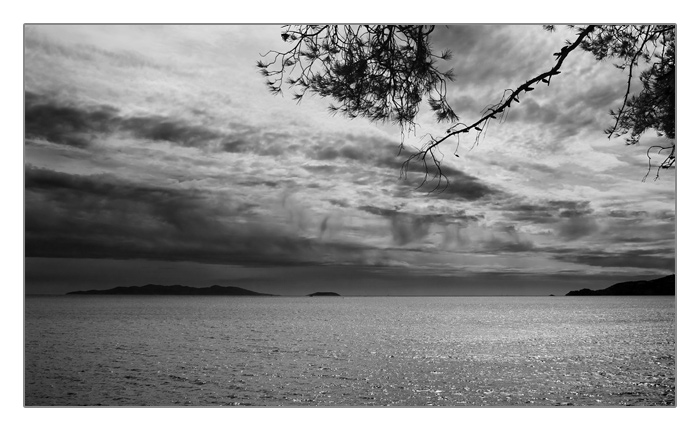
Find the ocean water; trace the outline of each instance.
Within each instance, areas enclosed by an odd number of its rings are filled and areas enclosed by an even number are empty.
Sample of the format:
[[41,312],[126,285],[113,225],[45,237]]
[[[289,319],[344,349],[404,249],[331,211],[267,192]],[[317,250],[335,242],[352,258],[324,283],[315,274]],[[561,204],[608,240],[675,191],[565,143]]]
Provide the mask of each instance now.
[[676,379],[676,315],[675,297],[264,297],[88,296],[27,296],[25,302],[25,406],[616,406],[629,405],[654,406],[675,405]]

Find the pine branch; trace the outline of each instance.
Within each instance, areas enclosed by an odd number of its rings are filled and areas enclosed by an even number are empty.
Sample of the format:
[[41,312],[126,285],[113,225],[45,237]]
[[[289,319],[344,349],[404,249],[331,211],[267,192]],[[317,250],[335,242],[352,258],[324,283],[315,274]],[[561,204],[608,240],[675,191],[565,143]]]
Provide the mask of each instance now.
[[[479,139],[486,130],[491,120],[499,118],[513,103],[520,103],[519,97],[522,93],[526,93],[534,90],[533,84],[544,83],[549,85],[551,78],[561,73],[560,69],[568,55],[579,46],[582,42],[596,28],[593,24],[579,30],[578,38],[572,43],[567,43],[560,52],[553,54],[557,59],[556,64],[548,71],[526,81],[515,90],[506,90],[502,99],[498,104],[487,108],[481,118],[469,125],[458,123],[449,129],[444,136],[437,138],[431,136],[429,141],[418,151],[410,155],[402,165],[399,177],[406,177],[411,163],[415,161],[420,161],[426,169],[427,164],[426,157],[430,160],[437,171],[435,175],[438,179],[438,186],[443,178],[448,179],[442,172],[441,161],[434,156],[434,149],[447,140],[453,137],[468,133],[474,129],[477,133],[474,141],[477,146]],[[504,96],[510,91],[510,96]],[[457,128],[460,124],[464,127]],[[426,182],[424,180],[421,186]]]

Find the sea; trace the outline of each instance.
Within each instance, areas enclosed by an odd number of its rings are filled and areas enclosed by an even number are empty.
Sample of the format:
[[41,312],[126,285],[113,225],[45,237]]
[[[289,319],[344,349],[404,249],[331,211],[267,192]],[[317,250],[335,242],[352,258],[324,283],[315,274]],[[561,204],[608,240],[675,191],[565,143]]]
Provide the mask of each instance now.
[[336,297],[72,296],[25,296],[24,406],[330,406],[363,407],[368,406],[457,407],[674,406],[676,402],[676,297]]

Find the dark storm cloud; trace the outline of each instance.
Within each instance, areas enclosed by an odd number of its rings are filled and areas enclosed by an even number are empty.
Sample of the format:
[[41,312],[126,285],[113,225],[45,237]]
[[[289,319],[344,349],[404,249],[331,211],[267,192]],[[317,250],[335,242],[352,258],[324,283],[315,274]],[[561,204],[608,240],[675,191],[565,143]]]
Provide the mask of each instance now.
[[87,148],[93,138],[94,134],[107,132],[115,126],[114,122],[117,117],[117,109],[107,106],[97,106],[88,111],[69,106],[55,104],[49,101],[43,101],[38,95],[28,92],[25,95],[25,133],[27,138],[42,138],[54,143],[62,144],[82,148]]
[[[485,198],[498,196],[504,193],[500,190],[487,184],[480,179],[474,176],[448,166],[441,166],[442,173],[450,182],[449,187],[440,191],[437,197],[444,199],[451,199],[476,200]],[[429,175],[434,175],[433,169],[429,169]]]
[[[439,176],[433,166],[428,165],[426,169],[422,164],[413,164],[410,170],[406,172],[406,181],[399,184],[396,193],[396,197],[406,197],[418,192],[422,192],[432,198],[443,200],[457,200],[472,201],[494,199],[504,195],[502,190],[488,184],[476,177],[445,165],[441,167],[443,177]],[[417,185],[422,185],[417,189]]]
[[581,238],[590,235],[599,231],[599,226],[597,221],[592,217],[568,217],[558,225],[558,231],[560,236],[567,240],[572,240]]
[[613,252],[597,251],[588,253],[584,252],[572,251],[566,254],[560,250],[556,253],[552,254],[552,258],[562,261],[600,267],[622,267],[652,269],[657,269],[669,271],[673,271],[675,267],[675,249],[668,248],[651,251],[637,250],[619,252]]
[[245,140],[241,139],[234,139],[234,140],[223,142],[221,146],[222,151],[226,152],[235,153],[241,152],[245,150],[248,144]]
[[[221,229],[216,217],[207,217],[198,209],[207,203],[204,195],[192,191],[133,184],[109,175],[76,175],[28,166],[25,170],[25,189],[27,193],[26,223],[28,236],[37,233],[52,233],[69,236],[81,232],[89,235],[101,232],[105,235],[117,237],[122,235],[135,236],[154,228],[162,233],[166,230],[190,235]],[[60,228],[63,223],[67,229],[56,232],[48,232],[54,228]]]
[[554,200],[547,203],[558,210],[557,216],[561,219],[557,226],[559,235],[564,239],[569,240],[575,240],[595,233],[599,231],[600,227],[597,220],[593,215],[594,211],[590,206],[590,202],[586,201],[568,201]]
[[211,128],[200,124],[192,124],[184,119],[157,115],[126,116],[114,107],[104,105],[94,106],[67,104],[26,91],[25,98],[25,128],[27,138],[44,139],[50,142],[82,148],[86,148],[102,134],[121,132],[138,139],[166,142],[187,147],[206,147],[210,149],[233,153],[250,152],[262,155],[279,155],[289,148],[282,144],[292,136],[287,133],[262,130],[236,123],[229,123],[229,128],[223,130]]
[[254,215],[255,203],[235,204],[215,193],[192,189],[178,189],[135,184],[109,175],[74,175],[28,166],[25,170],[25,243],[26,257],[67,257],[132,259],[136,258],[253,265],[295,265],[318,262],[325,249],[349,253],[348,247],[341,244],[324,244],[322,249],[312,240],[300,237],[279,227],[256,223],[251,216],[248,223],[239,224],[234,221],[237,217]]
[[[472,201],[500,196],[503,192],[474,176],[448,166],[441,166],[443,176],[438,184],[435,167],[429,164],[425,167],[420,163],[411,164],[405,178],[397,183],[403,162],[411,155],[405,152],[397,156],[398,143],[373,136],[346,134],[340,138],[321,145],[317,144],[307,150],[307,156],[312,159],[322,161],[344,162],[341,164],[328,164],[303,167],[312,173],[335,174],[341,172],[354,172],[362,165],[372,168],[379,168],[379,172],[392,174],[383,179],[384,184],[396,186],[395,197],[406,197],[417,192],[435,199]],[[354,183],[364,185],[377,179],[362,177]],[[359,162],[360,165],[349,165],[348,162]],[[446,183],[445,176],[449,181],[449,187],[445,187]],[[425,183],[419,188],[417,188],[425,178]]]
[[85,148],[96,138],[97,134],[120,131],[129,133],[138,138],[157,141],[165,141],[187,146],[202,144],[216,139],[220,139],[225,136],[200,125],[189,125],[181,120],[157,116],[123,117],[116,108],[108,106],[73,106],[56,102],[27,91],[25,95],[25,121],[27,138],[42,138],[51,142]]
[[649,213],[645,211],[638,211],[616,210],[610,210],[608,214],[609,217],[618,218],[631,218],[646,217]]
[[451,176],[452,180],[447,188],[435,196],[439,199],[450,199],[472,201],[494,197],[500,194],[500,190],[486,184],[476,177],[466,174],[462,174],[457,176]]
[[323,147],[317,154],[317,160],[332,160],[336,159],[339,155],[339,151],[332,147]]
[[329,199],[328,202],[336,206],[340,206],[339,207],[345,208],[349,207],[349,202],[348,204],[347,200],[341,199]]
[[[369,159],[367,153],[356,147],[349,145],[341,147],[339,154],[346,158],[353,160],[359,160],[361,161]],[[387,146],[383,146],[384,148]]]
[[131,132],[135,137],[155,141],[165,141],[179,144],[185,146],[195,146],[224,137],[223,135],[205,127],[185,124],[184,122],[159,116],[145,116],[121,119],[120,128]]

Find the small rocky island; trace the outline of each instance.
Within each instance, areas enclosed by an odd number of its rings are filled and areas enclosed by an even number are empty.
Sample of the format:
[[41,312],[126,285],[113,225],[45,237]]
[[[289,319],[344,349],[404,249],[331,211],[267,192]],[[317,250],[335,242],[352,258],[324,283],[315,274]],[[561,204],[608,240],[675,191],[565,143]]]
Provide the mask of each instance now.
[[623,282],[615,284],[605,289],[599,290],[584,289],[570,292],[565,295],[568,296],[609,296],[616,295],[620,296],[641,295],[675,295],[675,274],[651,280]]
[[333,292],[317,292],[313,293],[306,296],[312,297],[317,296],[337,296],[337,297],[341,296],[340,294]]
[[172,285],[168,286],[149,284],[142,286],[121,286],[106,290],[93,290],[68,292],[67,295],[186,295],[205,296],[209,295],[232,296],[278,296],[269,294],[260,293],[237,287],[231,286],[223,286],[215,285],[208,287],[199,288],[179,285]]

